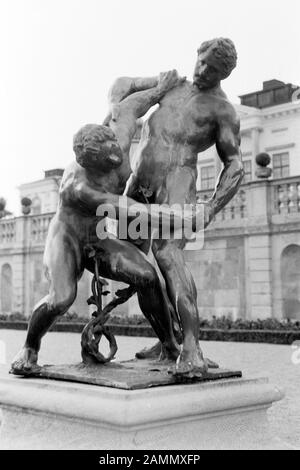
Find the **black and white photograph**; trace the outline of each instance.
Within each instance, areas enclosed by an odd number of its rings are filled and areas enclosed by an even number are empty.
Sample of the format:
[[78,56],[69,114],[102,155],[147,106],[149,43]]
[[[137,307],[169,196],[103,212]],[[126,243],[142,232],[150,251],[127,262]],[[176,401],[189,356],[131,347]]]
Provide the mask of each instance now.
[[[21,457],[23,463],[30,462],[28,451],[68,451],[83,458],[77,464],[137,469],[142,465],[207,465],[206,451],[293,451],[300,450],[300,59],[299,1],[278,1],[130,0],[0,0],[0,124],[1,132],[0,199],[0,454]],[[57,452],[52,463],[59,463]]]

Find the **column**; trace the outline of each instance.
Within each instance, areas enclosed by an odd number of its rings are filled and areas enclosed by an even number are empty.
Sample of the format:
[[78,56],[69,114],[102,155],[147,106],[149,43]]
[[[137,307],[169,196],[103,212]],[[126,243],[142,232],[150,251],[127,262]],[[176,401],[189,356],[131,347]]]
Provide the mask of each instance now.
[[251,319],[263,319],[272,317],[272,270],[271,247],[271,243],[269,235],[257,235],[249,237],[248,253],[249,259],[248,270],[249,268],[249,281],[250,287],[249,292]]
[[256,155],[260,152],[259,139],[260,128],[258,127],[256,127],[251,130],[252,150],[253,157],[252,155],[252,157],[254,173],[253,172],[254,176],[257,168],[257,165],[255,159]]
[[249,223],[248,228],[247,254],[248,258],[248,301],[250,304],[247,309],[252,319],[272,317],[272,253],[270,227],[268,222],[269,202],[269,190],[268,181],[262,180],[250,183],[248,191],[249,191],[247,200],[248,204],[248,219]]

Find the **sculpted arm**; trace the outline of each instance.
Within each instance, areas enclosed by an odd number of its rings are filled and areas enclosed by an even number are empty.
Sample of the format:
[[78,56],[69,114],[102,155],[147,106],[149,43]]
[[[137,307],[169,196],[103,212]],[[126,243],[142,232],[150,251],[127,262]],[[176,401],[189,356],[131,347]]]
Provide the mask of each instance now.
[[218,178],[216,188],[212,197],[209,203],[211,213],[210,215],[210,219],[224,207],[233,197],[237,192],[243,178],[244,174],[241,158],[240,143],[240,125],[234,109],[229,108],[229,112],[225,113],[220,119],[217,132],[216,146],[218,154],[224,166]]
[[121,77],[117,78],[111,87],[108,93],[109,112],[104,121],[103,120],[103,125],[109,125],[110,121],[112,117],[112,110],[113,106],[119,103],[124,100],[128,96],[134,93],[156,87],[158,85],[159,75],[154,77],[138,77],[134,78],[130,77]]
[[[136,130],[136,120],[146,114],[150,108],[161,100],[167,92],[184,81],[186,79],[179,76],[176,70],[173,70],[160,74],[159,79],[155,81],[151,79],[145,79],[148,81],[148,85],[152,83],[158,83],[153,88],[145,89],[141,91],[137,91],[129,95],[124,99],[118,103],[112,105],[111,112],[111,118],[109,122],[109,126],[113,130],[122,149],[128,151],[131,144],[131,142]],[[146,85],[145,81],[140,83],[141,88]]]
[[135,78],[127,77],[120,77],[116,79],[109,91],[108,96],[109,106],[116,104],[123,100],[128,96],[136,92],[156,87],[159,80],[159,76],[154,77],[139,77]]
[[104,216],[107,211],[109,217],[119,219],[123,217],[129,222],[135,219],[138,215],[141,223],[150,224],[152,228],[160,228],[163,222],[165,227],[169,223],[171,229],[184,224],[184,222],[189,223],[191,219],[193,227],[197,226],[199,220],[202,216],[202,212],[200,206],[189,211],[184,212],[171,210],[170,208],[163,206],[159,206],[147,204],[139,204],[132,199],[126,196],[121,196],[107,192],[101,192],[92,188],[87,181],[82,180],[75,183],[73,189],[73,200],[93,210],[99,216]]

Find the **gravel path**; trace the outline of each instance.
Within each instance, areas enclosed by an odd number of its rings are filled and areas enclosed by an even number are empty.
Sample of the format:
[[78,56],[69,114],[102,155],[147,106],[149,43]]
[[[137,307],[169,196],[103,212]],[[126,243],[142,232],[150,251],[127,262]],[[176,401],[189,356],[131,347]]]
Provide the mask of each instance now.
[[[290,346],[263,344],[219,342],[202,342],[202,346],[206,356],[218,362],[223,367],[243,370],[243,376],[267,376],[274,383],[285,390],[286,394],[285,398],[271,408],[268,412],[271,427],[276,436],[292,449],[300,449],[300,364],[294,365],[291,358],[293,350]],[[40,356],[40,363],[72,363],[80,361],[80,335],[72,333],[49,333],[44,339]],[[6,348],[6,365],[0,365],[0,373],[6,373],[7,366],[24,341],[25,332],[12,330],[0,330],[0,341],[4,341]],[[119,349],[116,359],[123,360],[132,358],[135,352],[154,343],[153,338],[117,337]]]

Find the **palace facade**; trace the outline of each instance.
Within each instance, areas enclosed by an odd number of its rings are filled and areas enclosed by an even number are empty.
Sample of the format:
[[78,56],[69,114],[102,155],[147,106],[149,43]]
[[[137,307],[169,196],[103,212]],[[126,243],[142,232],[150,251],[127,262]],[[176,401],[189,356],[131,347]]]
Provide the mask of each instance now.
[[[297,87],[273,79],[263,83],[262,90],[241,96],[241,104],[236,106],[241,122],[241,147],[245,173],[245,179],[237,195],[216,218],[206,231],[203,250],[194,250],[191,242],[185,252],[185,257],[194,277],[197,288],[199,310],[202,317],[227,315],[233,318],[283,318],[300,319],[300,102],[297,95]],[[47,282],[43,275],[42,258],[46,234],[57,205],[59,186],[63,169],[47,170],[43,179],[19,186],[20,198],[28,197],[32,202],[29,214],[18,217],[6,216],[0,220],[0,313],[21,312],[29,316],[33,306],[47,291]],[[214,147],[198,155],[198,200],[206,200],[212,192],[222,166]],[[71,309],[79,315],[88,315],[89,310],[85,301],[89,296],[90,274],[86,272],[80,281],[77,298]],[[120,308],[122,313],[132,315],[140,312],[134,298]],[[258,164],[263,160],[256,156],[263,154],[269,154],[270,163],[267,169]],[[115,283],[109,283],[112,294],[119,286]],[[138,134],[132,145],[132,155],[138,142]]]

